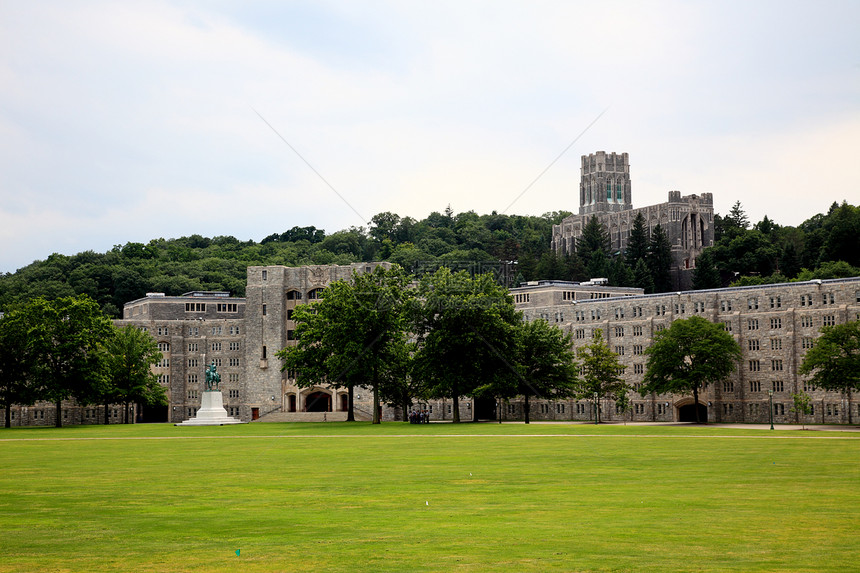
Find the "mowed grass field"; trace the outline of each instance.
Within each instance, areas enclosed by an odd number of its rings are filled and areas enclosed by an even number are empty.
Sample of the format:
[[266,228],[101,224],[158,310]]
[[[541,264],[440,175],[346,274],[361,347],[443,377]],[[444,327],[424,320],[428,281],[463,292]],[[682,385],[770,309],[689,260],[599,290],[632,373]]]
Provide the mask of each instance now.
[[860,571],[860,433],[742,430],[711,427],[659,427],[532,424],[384,425],[334,424],[261,424],[208,428],[155,425],[0,430],[0,571],[745,571]]

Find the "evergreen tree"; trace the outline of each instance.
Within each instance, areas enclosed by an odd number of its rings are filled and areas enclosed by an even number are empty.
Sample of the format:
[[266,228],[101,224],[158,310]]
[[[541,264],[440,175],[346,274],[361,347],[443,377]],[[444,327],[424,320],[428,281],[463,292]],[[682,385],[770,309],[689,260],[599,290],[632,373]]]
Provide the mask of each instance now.
[[634,286],[635,279],[633,271],[628,264],[627,264],[623,255],[619,255],[610,263],[609,276],[610,285],[622,287],[630,287]]
[[591,253],[591,256],[586,268],[589,278],[599,278],[608,277],[611,264],[605,252],[601,250],[596,250]]
[[708,289],[713,288],[720,288],[722,284],[720,273],[714,265],[709,252],[705,250],[696,260],[696,267],[693,273],[692,282],[692,286],[694,290]]
[[648,232],[643,215],[640,211],[634,220],[627,243],[625,256],[628,264],[631,268],[635,268],[638,261],[643,260],[647,261],[649,242]]
[[654,229],[649,248],[649,265],[654,285],[654,292],[658,293],[662,292],[666,292],[672,289],[671,268],[671,246],[667,236],[659,224]]
[[634,282],[633,286],[644,289],[645,294],[650,294],[654,292],[654,281],[649,268],[644,259],[639,259],[634,268]]
[[[577,241],[576,249],[586,268],[590,271],[591,260],[595,253],[602,253],[604,260],[608,259],[610,248],[610,239],[608,233],[605,228],[599,221],[596,215],[593,215],[586,224],[583,229],[582,234]],[[606,276],[593,274],[590,276]]]
[[564,261],[566,272],[565,280],[579,281],[586,280],[586,271],[584,266],[582,260],[576,252],[574,252],[566,256]]

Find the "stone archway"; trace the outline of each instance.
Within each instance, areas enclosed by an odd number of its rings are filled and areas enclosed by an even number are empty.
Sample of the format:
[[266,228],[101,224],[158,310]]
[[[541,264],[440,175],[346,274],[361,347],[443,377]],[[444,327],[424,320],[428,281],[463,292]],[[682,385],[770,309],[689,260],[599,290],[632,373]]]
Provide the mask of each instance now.
[[306,395],[305,400],[305,406],[304,411],[309,412],[328,412],[332,411],[332,401],[330,393],[319,391],[315,391]]
[[[677,421],[682,422],[696,422],[696,406],[691,398],[680,401],[675,404],[677,411]],[[699,421],[705,424],[708,420],[708,406],[700,402],[698,403],[699,417]]]

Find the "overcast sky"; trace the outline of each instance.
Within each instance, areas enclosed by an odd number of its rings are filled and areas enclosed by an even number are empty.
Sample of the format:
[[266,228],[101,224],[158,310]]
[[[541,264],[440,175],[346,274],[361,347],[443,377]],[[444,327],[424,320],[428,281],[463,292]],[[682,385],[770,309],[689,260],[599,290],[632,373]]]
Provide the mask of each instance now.
[[[220,1],[182,2],[0,0],[0,272],[9,272],[55,252],[108,251],[113,245],[198,234],[258,240],[297,225],[335,230],[364,225],[382,210],[420,219],[449,205],[457,212],[539,214],[555,210],[577,211],[580,156],[599,150],[630,153],[634,208],[666,201],[668,191],[713,193],[717,212],[725,213],[739,199],[754,222],[765,216],[793,226],[837,201],[860,202],[860,1],[607,1],[503,2],[378,0],[357,2]],[[509,204],[577,137],[576,143],[510,208]]]

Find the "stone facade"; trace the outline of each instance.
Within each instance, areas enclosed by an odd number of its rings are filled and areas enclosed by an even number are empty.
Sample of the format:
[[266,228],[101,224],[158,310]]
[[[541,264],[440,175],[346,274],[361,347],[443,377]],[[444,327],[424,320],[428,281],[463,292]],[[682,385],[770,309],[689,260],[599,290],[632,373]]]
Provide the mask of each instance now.
[[[860,277],[830,280],[606,298],[588,298],[575,296],[575,283],[549,282],[512,289],[517,306],[527,320],[545,319],[573,335],[575,347],[588,344],[595,329],[601,329],[605,340],[626,367],[623,378],[636,390],[643,384],[646,356],[642,353],[650,344],[655,333],[668,327],[673,320],[697,315],[720,324],[737,340],[743,351],[743,357],[736,372],[728,379],[700,393],[700,400],[710,422],[765,423],[769,421],[770,399],[768,391],[773,391],[774,421],[778,423],[857,423],[860,419],[860,399],[853,393],[830,392],[812,388],[797,371],[806,351],[818,336],[820,327],[860,319]],[[630,393],[632,410],[625,414],[618,413],[612,400],[602,403],[602,418],[608,420],[659,421],[683,421],[695,412],[688,412],[693,401],[691,395],[650,395],[643,398],[635,390]],[[531,418],[541,420],[593,420],[592,403],[575,400],[549,401],[532,400]],[[802,417],[790,411],[793,403],[791,393],[807,392],[812,398],[813,414]],[[505,415],[513,419],[522,419],[522,403],[515,401],[506,406]]]
[[[739,342],[744,354],[737,371],[725,381],[700,393],[700,404],[711,422],[768,423],[771,390],[775,423],[857,423],[860,418],[860,400],[853,394],[812,389],[797,371],[804,354],[818,336],[820,327],[860,319],[860,277],[844,279],[644,295],[642,289],[611,287],[596,282],[536,281],[511,290],[515,305],[527,320],[546,320],[572,334],[575,346],[587,345],[596,329],[602,329],[604,338],[626,367],[624,377],[631,386],[631,411],[621,414],[610,399],[601,404],[603,420],[682,421],[691,418],[691,395],[650,395],[643,398],[635,390],[644,382],[645,352],[655,333],[669,326],[673,320],[697,315],[722,325]],[[145,408],[130,415],[146,421],[181,422],[195,415],[205,388],[205,366],[215,360],[222,377],[221,388],[227,413],[244,421],[262,418],[299,421],[345,419],[346,390],[323,385],[300,390],[273,353],[294,343],[292,313],[296,306],[316,299],[321,289],[338,280],[349,279],[353,272],[368,272],[381,263],[358,263],[344,266],[248,267],[247,298],[235,298],[220,292],[195,292],[174,298],[153,294],[125,305],[123,318],[116,325],[133,324],[151,333],[165,356],[154,369],[168,390],[169,406],[159,412]],[[532,398],[530,416],[534,420],[593,420],[592,404],[585,400],[545,400]],[[34,406],[12,408],[13,425],[54,425],[54,404],[40,402]],[[64,424],[102,424],[104,407],[80,407],[70,400],[63,407]],[[497,403],[461,398],[459,415],[463,421],[495,417]],[[417,409],[428,410],[433,420],[451,420],[451,400],[437,400],[415,405]],[[373,413],[370,389],[360,387],[354,392],[357,419],[369,419]],[[813,414],[802,418],[791,411],[792,392],[805,392],[812,397]],[[516,420],[524,418],[522,400],[514,399],[501,405],[503,419]],[[382,420],[402,420],[407,416],[397,407],[383,406]],[[122,406],[109,406],[110,423],[122,422]]]
[[565,255],[576,251],[576,243],[589,219],[594,215],[609,232],[612,252],[625,251],[634,220],[639,213],[643,215],[649,234],[659,224],[666,233],[672,247],[672,274],[676,289],[686,289],[690,287],[696,259],[706,247],[713,245],[713,199],[710,193],[682,196],[680,191],[669,191],[667,203],[633,209],[628,155],[600,151],[582,158],[579,214],[567,217],[558,225],[553,226],[552,248],[558,253]]

